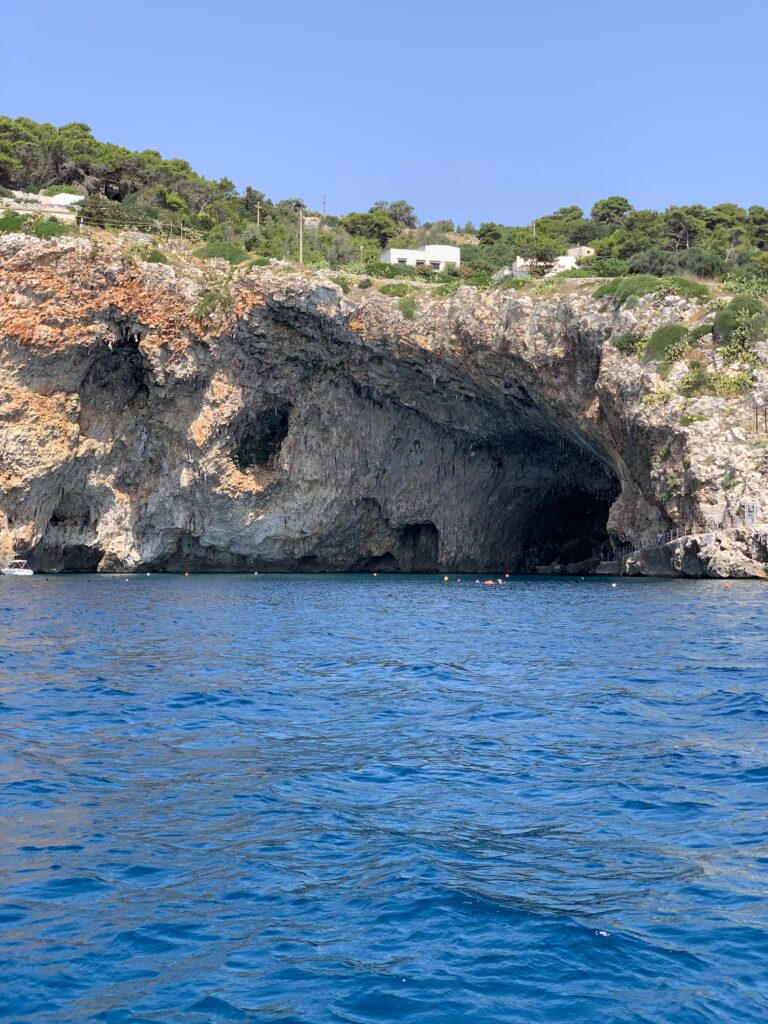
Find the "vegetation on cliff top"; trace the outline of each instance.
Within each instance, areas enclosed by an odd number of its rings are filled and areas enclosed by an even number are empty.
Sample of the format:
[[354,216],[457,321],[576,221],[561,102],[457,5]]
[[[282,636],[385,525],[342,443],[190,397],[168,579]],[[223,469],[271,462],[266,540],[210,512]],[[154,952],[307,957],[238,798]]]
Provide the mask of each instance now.
[[[534,225],[512,226],[494,222],[458,226],[448,220],[419,224],[414,208],[405,200],[375,203],[370,209],[335,217],[307,213],[303,256],[308,264],[383,275],[383,266],[377,262],[381,248],[390,244],[411,247],[431,242],[462,245],[461,278],[481,286],[489,284],[493,273],[523,255],[541,272],[570,247],[588,245],[596,251],[572,274],[612,277],[651,275],[656,279],[676,276],[716,278],[728,273],[742,280],[768,282],[768,208],[756,205],[746,209],[734,204],[672,206],[665,211],[636,210],[625,197],[613,196],[597,201],[588,214],[573,204],[537,219]],[[248,255],[293,260],[298,254],[298,212],[305,204],[296,197],[275,201],[250,185],[240,193],[230,179],[210,180],[196,173],[185,160],[164,158],[155,149],[137,152],[95,139],[87,125],[77,122],[58,127],[21,118],[0,117],[0,188],[38,192],[79,191],[86,197],[78,210],[88,223],[109,227],[130,227],[151,231],[187,230],[200,238],[200,256],[220,256],[235,265]],[[0,231],[20,229],[7,213],[0,221]],[[392,274],[413,275],[411,268],[390,268]],[[48,238],[57,228],[37,228],[36,233]],[[450,275],[442,275],[443,283],[450,283]]]

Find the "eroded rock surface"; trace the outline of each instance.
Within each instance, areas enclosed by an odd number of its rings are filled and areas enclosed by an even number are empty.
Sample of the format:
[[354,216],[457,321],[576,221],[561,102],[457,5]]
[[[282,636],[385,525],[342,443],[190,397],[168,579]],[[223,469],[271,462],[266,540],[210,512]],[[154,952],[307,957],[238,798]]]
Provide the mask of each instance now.
[[[683,300],[642,300],[633,311],[614,310],[582,294],[535,298],[463,288],[450,298],[420,297],[415,319],[405,319],[397,302],[371,289],[344,293],[327,275],[256,269],[214,283],[194,261],[167,266],[137,261],[119,241],[65,238],[51,242],[6,235],[0,244],[0,546],[24,553],[38,570],[503,570],[519,572],[557,564],[567,571],[590,571],[608,546],[640,547],[668,527],[738,515],[744,501],[766,502],[766,450],[753,446],[741,427],[749,399],[732,401],[730,423],[721,401],[705,397],[712,414],[686,428],[679,424],[684,399],[647,400],[660,387],[657,375],[606,343],[613,333],[664,322],[702,319],[703,310]],[[758,574],[762,548],[756,558],[732,554],[727,575]],[[714,555],[701,547],[680,574],[709,575]]]

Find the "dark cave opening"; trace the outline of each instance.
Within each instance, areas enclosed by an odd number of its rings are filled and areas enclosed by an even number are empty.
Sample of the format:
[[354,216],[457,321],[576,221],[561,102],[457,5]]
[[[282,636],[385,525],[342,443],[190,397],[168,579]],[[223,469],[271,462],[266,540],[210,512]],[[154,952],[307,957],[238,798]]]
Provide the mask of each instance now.
[[277,403],[273,406],[257,412],[248,411],[231,426],[233,445],[231,452],[231,458],[237,468],[244,471],[254,466],[270,467],[274,465],[279,454],[280,448],[288,433],[290,416],[290,407],[284,403]]
[[607,522],[610,508],[618,492],[618,482],[616,488],[599,491],[576,490],[558,496],[536,508],[530,519],[523,544],[523,570],[533,571],[540,566],[558,565],[562,566],[575,565],[591,560],[600,561],[611,557],[611,544],[607,529]]
[[610,510],[621,490],[619,478],[611,462],[603,453],[557,430],[556,425],[548,425],[544,431],[524,429],[497,441],[491,449],[496,460],[495,476],[498,481],[488,496],[489,514],[479,508],[478,530],[485,531],[485,543],[478,537],[477,550],[484,551],[483,561],[470,568],[479,570],[502,570],[516,573],[555,572],[587,572],[600,561],[610,560],[614,555],[608,524]]

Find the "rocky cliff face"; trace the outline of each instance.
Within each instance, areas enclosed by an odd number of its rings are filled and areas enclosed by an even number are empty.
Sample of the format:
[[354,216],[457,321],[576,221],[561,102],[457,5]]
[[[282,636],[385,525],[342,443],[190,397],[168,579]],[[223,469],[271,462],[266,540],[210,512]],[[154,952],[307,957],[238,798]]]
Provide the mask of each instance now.
[[[553,566],[588,572],[609,547],[642,548],[663,531],[738,518],[744,501],[766,501],[766,450],[749,435],[750,398],[685,400],[673,394],[674,374],[667,382],[608,343],[616,332],[707,318],[707,309],[678,298],[643,299],[630,311],[614,309],[578,292],[536,298],[465,288],[439,299],[425,291],[412,320],[402,314],[398,302],[370,288],[343,292],[328,275],[264,268],[217,279],[192,259],[159,266],[134,258],[125,242],[81,238],[42,242],[22,236],[0,238],[0,546],[25,554],[36,568],[50,570],[530,570]],[[764,575],[767,554],[757,526],[728,541],[728,558],[701,542],[695,558],[669,558],[670,571],[700,575]],[[633,571],[661,571],[638,556]]]

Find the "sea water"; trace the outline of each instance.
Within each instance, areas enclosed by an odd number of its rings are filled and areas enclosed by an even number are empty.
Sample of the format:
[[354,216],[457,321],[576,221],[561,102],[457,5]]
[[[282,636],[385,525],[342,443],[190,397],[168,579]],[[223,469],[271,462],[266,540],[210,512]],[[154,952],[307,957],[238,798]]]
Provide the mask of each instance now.
[[0,578],[0,1020],[40,1024],[186,1022],[550,1022],[765,1022],[768,1012],[768,584],[752,582],[523,578],[491,586],[454,576],[249,576]]

